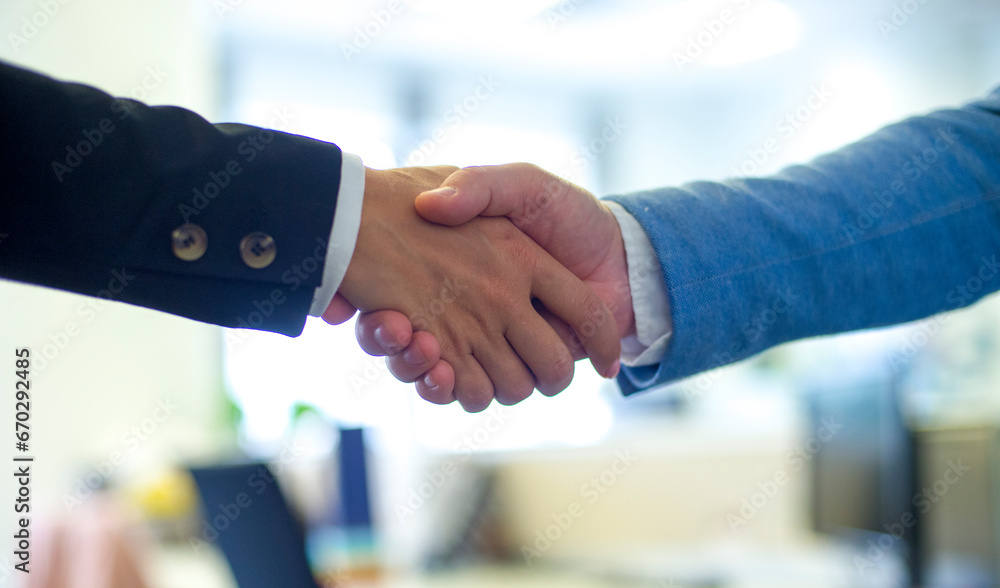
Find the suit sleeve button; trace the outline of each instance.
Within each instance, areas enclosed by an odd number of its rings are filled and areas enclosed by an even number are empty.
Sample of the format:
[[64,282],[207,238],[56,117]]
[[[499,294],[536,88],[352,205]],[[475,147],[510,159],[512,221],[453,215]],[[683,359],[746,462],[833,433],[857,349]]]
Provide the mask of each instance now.
[[240,251],[242,259],[247,266],[254,269],[262,269],[268,267],[274,260],[276,256],[276,244],[274,240],[270,235],[260,232],[254,232],[245,236],[240,243]]
[[172,249],[175,256],[180,259],[186,261],[195,261],[201,258],[205,253],[207,249],[207,234],[203,228],[195,224],[188,223],[181,226],[174,230],[171,235]]

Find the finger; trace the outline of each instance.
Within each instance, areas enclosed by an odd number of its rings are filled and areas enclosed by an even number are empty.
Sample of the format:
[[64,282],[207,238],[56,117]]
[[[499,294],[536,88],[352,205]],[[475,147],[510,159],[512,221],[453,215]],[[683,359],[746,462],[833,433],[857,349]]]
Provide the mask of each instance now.
[[454,393],[455,381],[455,375],[452,367],[447,361],[441,360],[434,365],[430,370],[417,380],[415,386],[418,393],[422,398],[434,404],[448,404],[456,400]]
[[493,174],[489,171],[469,171],[473,170],[486,170],[492,168],[465,168],[454,173],[446,179],[439,188],[421,193],[415,198],[415,206],[418,213],[429,221],[452,226],[462,224],[481,214],[489,204],[491,192],[489,183],[493,181]]
[[494,390],[492,382],[475,356],[468,354],[453,358],[442,354],[442,355],[454,369],[454,395],[464,410],[471,413],[480,412],[488,407],[494,396]]
[[[564,390],[572,380],[574,372],[573,359],[569,350],[557,333],[541,316],[534,312],[530,312],[514,321],[508,329],[506,336],[514,350],[534,376],[535,384],[539,391],[547,396],[552,396]],[[572,335],[572,330],[563,323],[567,333]],[[499,393],[496,398],[504,404]],[[553,317],[555,321],[562,322],[557,318]],[[488,367],[486,373],[492,373]]]
[[323,320],[329,324],[334,325],[339,325],[353,317],[358,310],[341,295],[337,292],[322,315]]
[[427,372],[440,360],[440,349],[437,339],[431,334],[425,331],[421,331],[413,334],[412,342],[400,353],[386,357],[386,363],[393,376],[399,380],[408,383],[416,381]]
[[574,362],[587,357],[579,338],[570,326],[553,314],[539,301],[536,298],[533,302],[534,308],[541,318],[546,321],[569,351]]
[[[498,341],[490,341],[490,347],[475,350],[474,355],[493,384],[493,395],[500,404],[507,405],[514,405],[530,396],[535,386],[535,378],[531,372],[505,338]],[[540,321],[545,328],[544,322]]]
[[355,327],[356,337],[362,349],[370,355],[377,356],[395,355],[404,349],[411,342],[413,335],[412,325],[406,316],[396,311],[388,310],[361,313]]
[[492,216],[509,216],[513,218],[523,217],[531,210],[543,208],[554,188],[561,187],[562,181],[555,176],[531,164],[519,163],[497,166],[479,166],[460,169],[447,178],[439,188],[419,194],[414,202],[418,213],[427,220],[441,224],[459,225],[479,215]]
[[598,373],[609,378],[617,375],[621,348],[617,325],[609,309],[595,293],[567,270],[548,256],[543,255],[533,275],[532,292],[552,313],[572,327]]
[[[457,171],[446,179],[440,188],[422,193],[415,200],[416,211],[426,220],[447,225],[459,225],[477,216],[505,216],[523,232],[549,252],[557,259],[575,270],[585,268],[589,254],[580,259],[579,234],[590,234],[598,240],[608,237],[607,232],[614,223],[607,223],[609,214],[594,196],[584,189],[531,164],[517,163],[497,166],[468,167]],[[584,263],[579,268],[569,265],[577,262]],[[567,227],[573,227],[571,235],[567,233]]]

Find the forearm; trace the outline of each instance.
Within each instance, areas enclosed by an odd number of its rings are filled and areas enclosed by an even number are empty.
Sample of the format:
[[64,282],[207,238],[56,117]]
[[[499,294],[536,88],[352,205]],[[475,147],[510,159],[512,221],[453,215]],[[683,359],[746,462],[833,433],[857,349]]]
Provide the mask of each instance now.
[[[4,97],[0,110],[5,195],[0,206],[0,231],[9,235],[0,247],[0,276],[132,303],[226,326],[249,326],[291,334],[300,332],[322,275],[340,181],[341,153],[336,146],[302,137],[243,125],[213,125],[193,113],[176,107],[151,107],[129,100],[119,100],[90,87],[59,82],[0,63],[0,88]],[[180,259],[172,249],[171,233],[185,223],[198,224],[207,233],[207,249],[195,260]],[[276,257],[264,267],[252,267],[242,258],[241,241],[254,232],[272,236],[276,245]],[[132,276],[109,289],[116,272]]]
[[659,259],[669,297],[674,332],[660,365],[627,369],[620,380],[626,394],[743,359],[785,341],[909,321],[967,305],[1000,287],[994,259],[1000,252],[1000,91],[990,97],[958,110],[943,111],[901,122],[807,165],[789,168],[770,178],[702,183],[611,198],[624,206],[643,226]]

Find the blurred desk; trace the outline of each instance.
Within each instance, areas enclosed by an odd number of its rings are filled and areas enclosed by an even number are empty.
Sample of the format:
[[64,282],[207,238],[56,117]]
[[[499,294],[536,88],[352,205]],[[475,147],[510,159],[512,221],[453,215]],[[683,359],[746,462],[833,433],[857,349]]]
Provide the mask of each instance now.
[[[391,576],[370,588],[467,588],[472,585],[478,588],[509,588],[513,586],[529,588],[648,588],[687,588],[682,585],[672,585],[667,581],[659,585],[648,582],[623,582],[619,579],[601,579],[590,576],[552,570],[494,566],[486,566],[435,573]],[[216,552],[196,555],[183,547],[179,549],[172,548],[163,551],[155,557],[149,569],[151,588],[237,588],[224,558]]]
[[[650,588],[650,583],[628,582],[624,583],[619,580],[604,580],[582,575],[548,570],[511,567],[490,566],[471,568],[428,574],[388,576],[374,587],[381,588],[465,588],[472,586],[479,588],[508,588],[512,586],[548,588],[626,588],[635,587]],[[207,551],[196,555],[187,546],[166,548],[157,553],[148,569],[151,588],[237,588],[224,558],[216,551]],[[669,583],[662,583],[663,588],[685,588],[681,586],[672,587]]]
[[185,544],[160,545],[151,555],[146,567],[146,576],[151,588],[237,588],[228,565],[221,552],[214,548],[210,547],[196,553],[191,547]]
[[[473,586],[480,588],[508,588],[512,586],[548,588],[650,588],[650,582],[625,582],[609,579],[604,580],[583,575],[551,570],[494,566],[485,566],[427,574],[388,576],[374,587],[382,588],[466,588]],[[196,555],[186,546],[164,548],[158,552],[148,568],[151,588],[237,588],[225,559],[215,550],[208,550]],[[685,588],[664,582],[662,588]]]
[[[866,582],[857,575],[851,563],[851,552],[831,546],[804,545],[799,548],[748,551],[676,550],[668,554],[658,550],[627,561],[618,557],[618,563],[566,565],[560,568],[552,565],[523,566],[482,565],[436,572],[389,574],[381,581],[373,585],[356,584],[357,588],[460,588],[509,588],[513,586],[528,588],[704,588],[712,587],[751,588],[857,588],[861,586],[886,585],[879,582]],[[159,549],[148,567],[151,588],[237,588],[223,556],[216,549],[207,549],[197,555],[185,545]],[[663,576],[664,565],[686,575],[670,577]],[[703,572],[714,560],[716,573],[709,577]],[[688,565],[674,565],[684,559]],[[720,556],[727,562],[721,565]]]

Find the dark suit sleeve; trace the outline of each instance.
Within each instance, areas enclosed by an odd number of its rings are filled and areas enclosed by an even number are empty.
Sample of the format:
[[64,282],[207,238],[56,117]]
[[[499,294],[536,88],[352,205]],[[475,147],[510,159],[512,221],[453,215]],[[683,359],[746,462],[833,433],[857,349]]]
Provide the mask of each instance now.
[[[218,325],[250,327],[293,335],[300,334],[316,287],[320,282],[340,184],[341,152],[335,145],[285,133],[237,124],[211,124],[192,112],[177,107],[150,107],[131,100],[117,99],[89,86],[59,82],[44,76],[0,63],[0,252],[0,277],[139,305]],[[208,239],[205,254],[195,261],[180,260],[172,246],[172,232],[188,222],[202,227]],[[255,270],[242,260],[240,242],[254,232],[272,236],[277,254],[268,266]]]

